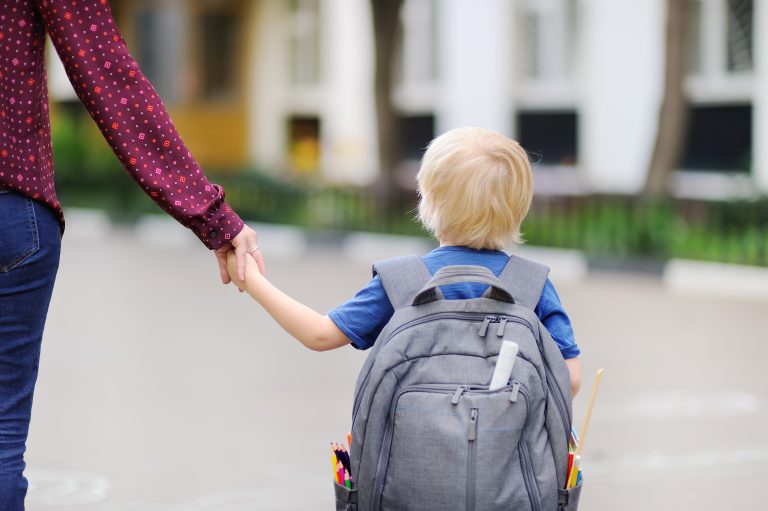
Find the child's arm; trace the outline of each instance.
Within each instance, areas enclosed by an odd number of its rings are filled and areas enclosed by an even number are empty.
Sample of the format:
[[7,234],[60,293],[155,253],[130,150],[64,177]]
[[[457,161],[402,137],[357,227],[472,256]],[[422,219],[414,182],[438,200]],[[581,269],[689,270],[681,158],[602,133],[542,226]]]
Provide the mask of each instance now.
[[246,256],[245,281],[241,281],[237,276],[236,260],[233,252],[229,252],[227,256],[229,274],[235,284],[254,298],[272,317],[281,327],[308,348],[317,351],[324,351],[339,348],[351,342],[327,315],[322,315],[303,304],[290,297],[274,286],[262,275],[255,260],[250,256]]
[[572,389],[572,393],[574,397],[575,397],[579,390],[581,385],[581,366],[578,357],[567,359],[565,361],[568,368],[570,374],[570,378]]

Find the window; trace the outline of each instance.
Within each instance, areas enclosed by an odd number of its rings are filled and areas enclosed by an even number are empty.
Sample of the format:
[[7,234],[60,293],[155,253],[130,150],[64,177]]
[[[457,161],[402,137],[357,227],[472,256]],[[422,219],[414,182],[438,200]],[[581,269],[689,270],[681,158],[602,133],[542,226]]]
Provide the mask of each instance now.
[[435,136],[435,119],[434,115],[411,115],[400,117],[399,121],[400,129],[399,128],[400,140],[401,160],[420,160],[428,145]]
[[305,117],[295,116],[288,119],[289,151],[290,164],[293,170],[300,174],[311,174],[317,172],[320,164],[320,120],[316,117]]
[[514,54],[520,55],[521,74],[526,80],[541,81],[561,81],[569,78],[573,73],[573,62],[575,58],[576,46],[576,0],[523,0],[520,4],[519,18],[520,28],[520,39],[516,42],[522,50]]
[[690,106],[686,139],[681,165],[682,170],[696,171],[749,172],[751,168],[752,141],[753,61],[753,28],[754,0],[693,0],[690,20],[689,75],[685,83]]
[[731,72],[743,72],[752,70],[753,62],[752,58],[753,44],[753,0],[727,0],[727,69]]
[[691,108],[682,166],[684,170],[732,172],[749,172],[751,165],[752,143],[752,108],[750,104],[740,105],[706,106],[695,106]]
[[405,0],[401,12],[402,29],[398,35],[395,70],[397,81],[404,85],[423,85],[433,83],[438,78],[437,33],[437,0]]
[[[139,0],[134,3],[123,4],[133,16],[135,33],[131,39],[136,48],[136,56],[144,72],[153,84],[164,101],[171,104],[192,100],[199,100],[207,102],[227,101],[236,98],[238,91],[241,44],[240,36],[242,23],[240,14],[241,4],[233,0],[220,0],[208,2],[158,2],[147,0]],[[191,49],[191,55],[184,54],[186,47]]]
[[227,11],[203,11],[199,17],[201,40],[200,54],[201,60],[201,92],[204,100],[218,101],[231,99],[237,95],[237,80],[239,53],[238,49],[239,33],[239,24],[237,14]]
[[291,84],[295,86],[304,87],[317,85],[320,79],[320,41],[319,18],[319,0],[290,0],[290,12],[289,33]]
[[577,154],[578,140],[577,131],[578,127],[577,114],[573,111],[528,111],[519,113],[517,121],[518,129],[518,140],[523,147],[531,156],[531,160],[538,163],[555,166],[573,166],[578,162]]
[[143,72],[152,83],[159,94],[167,104],[177,103],[181,98],[181,84],[180,80],[183,58],[181,43],[183,41],[181,20],[177,13],[167,7],[143,4],[136,14],[136,36],[134,42],[137,48],[136,55]]
[[523,75],[528,78],[533,78],[541,76],[542,72],[540,68],[540,56],[542,52],[539,44],[540,38],[540,15],[534,11],[527,11],[522,13],[522,28],[521,32],[524,42],[521,62]]
[[692,76],[707,80],[716,80],[724,76],[749,74],[753,69],[753,50],[754,42],[753,31],[754,0],[692,0],[689,33],[689,69]]

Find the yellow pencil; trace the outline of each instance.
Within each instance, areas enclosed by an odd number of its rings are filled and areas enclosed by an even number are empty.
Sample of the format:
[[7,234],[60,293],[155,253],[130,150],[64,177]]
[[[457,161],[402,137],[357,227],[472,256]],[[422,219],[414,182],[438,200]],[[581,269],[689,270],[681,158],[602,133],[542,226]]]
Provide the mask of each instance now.
[[572,466],[571,471],[568,475],[566,487],[571,488],[575,487],[578,479],[578,475],[581,469],[580,465],[581,457],[580,455],[583,449],[584,444],[589,423],[604,369],[602,368],[597,371],[586,413],[585,418],[579,439],[577,443]]
[[[334,479],[338,482],[337,464],[338,462],[336,455],[332,452],[331,454],[332,458],[332,468],[334,475]],[[342,484],[344,483],[339,483]]]
[[580,462],[581,458],[579,454],[574,456],[573,464],[571,470],[567,483],[566,488],[572,488],[576,486],[576,482],[578,477],[578,475],[580,468]]

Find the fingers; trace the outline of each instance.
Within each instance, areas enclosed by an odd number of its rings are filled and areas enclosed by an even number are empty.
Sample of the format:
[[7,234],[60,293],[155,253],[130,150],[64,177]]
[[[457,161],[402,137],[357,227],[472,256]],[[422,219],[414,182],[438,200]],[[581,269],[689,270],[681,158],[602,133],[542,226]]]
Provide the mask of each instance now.
[[227,255],[226,251],[222,252],[216,251],[215,254],[219,268],[220,272],[220,277],[223,284],[228,284],[232,281],[227,270]]
[[266,275],[266,269],[262,254],[260,249],[251,252],[251,255],[256,262],[258,266],[259,270],[262,275]]
[[[250,254],[257,263],[260,273],[265,274],[265,265],[257,243],[257,235],[255,231],[246,225],[236,237],[232,238],[231,247],[234,247],[234,257],[236,260],[236,271],[237,277],[240,282],[244,282],[246,277],[245,272],[247,255]],[[227,282],[232,281],[227,275]]]
[[246,263],[245,259],[247,254],[246,247],[245,243],[242,243],[235,247],[235,255],[237,263],[236,265],[237,271],[237,276],[241,282],[245,281],[245,267]]
[[228,268],[232,271],[237,268],[236,267],[236,262],[237,262],[236,258],[235,253],[233,250],[229,250],[226,254],[226,259],[228,264]]
[[238,280],[236,275],[237,271],[237,258],[234,250],[229,250],[226,255],[227,268],[231,279],[237,287],[239,292],[243,292],[242,286],[243,284],[242,280]]
[[240,280],[245,281],[245,254],[250,254],[257,263],[260,273],[265,274],[265,266],[257,241],[257,233],[252,229],[246,225],[238,235],[232,240],[232,244],[235,248],[238,263],[237,267]]

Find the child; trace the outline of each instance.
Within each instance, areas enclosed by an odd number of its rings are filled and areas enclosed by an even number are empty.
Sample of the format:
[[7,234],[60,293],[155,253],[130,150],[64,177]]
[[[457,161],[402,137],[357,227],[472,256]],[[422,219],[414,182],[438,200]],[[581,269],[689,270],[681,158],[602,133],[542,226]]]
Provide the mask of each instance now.
[[[508,256],[503,250],[521,242],[520,226],[528,211],[532,200],[532,174],[527,154],[518,143],[497,133],[479,128],[468,127],[449,131],[432,141],[423,157],[417,179],[420,198],[418,210],[420,222],[441,242],[439,247],[421,258],[432,274],[447,265],[477,265],[487,267],[498,276],[508,261]],[[247,258],[245,282],[237,278],[234,253],[228,253],[229,271],[233,281],[260,303],[285,330],[310,349],[320,351],[338,348],[350,343],[357,349],[369,349],[394,312],[378,277],[374,278],[350,300],[325,315],[320,314],[285,294],[274,286],[260,273],[255,260]],[[570,321],[551,282],[547,281],[535,312],[558,345],[569,369],[573,395],[580,387],[579,347],[575,344]],[[480,297],[487,287],[479,284],[452,284],[442,288],[446,299],[464,299]]]

